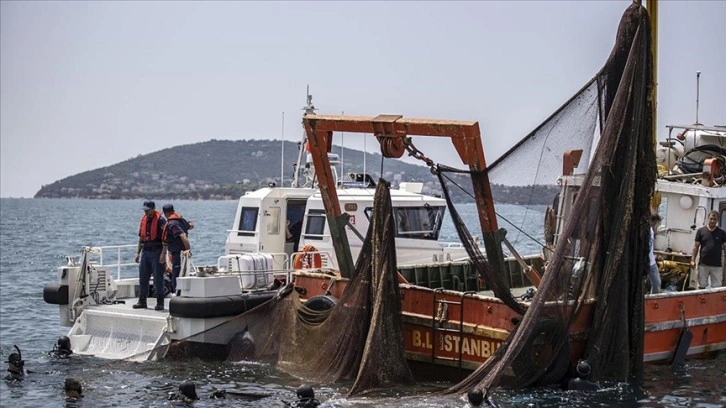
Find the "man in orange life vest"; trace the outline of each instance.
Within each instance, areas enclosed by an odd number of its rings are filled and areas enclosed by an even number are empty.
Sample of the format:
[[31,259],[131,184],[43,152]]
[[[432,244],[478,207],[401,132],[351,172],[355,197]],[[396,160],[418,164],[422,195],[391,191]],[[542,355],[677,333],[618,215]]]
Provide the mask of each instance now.
[[156,210],[154,201],[145,201],[143,204],[144,215],[141,220],[139,228],[139,240],[135,260],[139,265],[139,276],[140,290],[138,303],[132,306],[135,309],[146,308],[150,280],[152,273],[154,278],[154,289],[157,300],[155,310],[164,310],[164,266],[165,260],[162,253],[162,237],[166,219]]
[[172,261],[172,275],[171,279],[172,291],[176,294],[176,282],[181,270],[181,256],[183,252],[187,257],[191,257],[191,252],[190,243],[187,236],[187,231],[194,227],[183,218],[180,214],[176,213],[172,204],[165,204],[163,207],[163,213],[167,220],[162,236],[162,240],[164,244],[163,257],[166,257],[166,252],[171,253]]

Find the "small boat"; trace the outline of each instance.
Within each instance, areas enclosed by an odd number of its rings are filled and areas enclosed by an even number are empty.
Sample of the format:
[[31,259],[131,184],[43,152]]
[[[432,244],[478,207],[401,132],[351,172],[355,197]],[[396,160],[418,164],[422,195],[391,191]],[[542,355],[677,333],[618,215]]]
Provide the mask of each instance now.
[[[136,361],[151,360],[163,357],[172,343],[203,332],[229,320],[268,301],[277,294],[277,288],[290,279],[289,274],[274,271],[272,255],[246,254],[219,257],[218,265],[198,267],[194,272],[188,259],[183,259],[181,276],[177,279],[177,292],[165,298],[165,310],[161,312],[150,309],[132,309],[139,295],[139,278],[121,278],[122,269],[138,265],[128,260],[132,260],[137,245],[120,245],[121,246],[84,247],[79,261],[74,257],[68,257],[68,264],[58,269],[58,282],[44,285],[43,296],[46,303],[59,305],[60,325],[71,327],[68,335],[73,353],[109,359],[126,359]],[[232,335],[225,337],[205,337],[206,345],[225,349]],[[227,269],[230,263],[238,265],[233,272]],[[222,351],[206,350],[207,354],[216,355]]]

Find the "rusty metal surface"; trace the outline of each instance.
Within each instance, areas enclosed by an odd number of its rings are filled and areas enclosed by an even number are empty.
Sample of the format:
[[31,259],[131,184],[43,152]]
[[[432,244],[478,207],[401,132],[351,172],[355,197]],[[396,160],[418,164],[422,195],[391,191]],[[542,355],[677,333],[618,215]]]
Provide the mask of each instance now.
[[[493,233],[498,229],[489,180],[486,171],[486,165],[478,121],[468,121],[408,118],[399,115],[355,116],[309,114],[302,118],[318,181],[321,194],[327,213],[330,217],[337,217],[342,213],[337,195],[335,181],[331,171],[327,153],[331,151],[333,132],[366,133],[375,136],[384,147],[396,155],[400,152],[398,146],[406,145],[404,139],[411,136],[449,137],[462,161],[471,170],[473,189],[480,221],[480,225],[483,233]],[[334,240],[339,241],[338,232],[331,232]],[[401,142],[389,140],[398,138]]]

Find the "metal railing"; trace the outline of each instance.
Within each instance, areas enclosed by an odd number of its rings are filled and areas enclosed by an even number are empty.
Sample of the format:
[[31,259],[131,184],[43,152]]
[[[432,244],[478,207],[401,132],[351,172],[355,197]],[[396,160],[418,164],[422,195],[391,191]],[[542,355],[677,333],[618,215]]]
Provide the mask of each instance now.
[[[108,267],[109,271],[114,268],[116,269],[116,279],[121,280],[121,271],[124,269],[132,266],[137,267],[138,264],[134,261],[133,256],[135,256],[135,249],[137,248],[137,244],[128,244],[126,245],[120,245],[106,246],[92,247],[89,255],[97,255],[96,265]],[[125,262],[125,250],[131,250],[131,258],[130,262]]]

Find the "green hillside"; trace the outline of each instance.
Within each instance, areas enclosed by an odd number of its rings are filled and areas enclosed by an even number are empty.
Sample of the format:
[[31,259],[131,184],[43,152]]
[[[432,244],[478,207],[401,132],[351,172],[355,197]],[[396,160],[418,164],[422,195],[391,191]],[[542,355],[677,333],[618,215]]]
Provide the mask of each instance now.
[[[232,141],[215,139],[206,142],[177,146],[137,157],[109,166],[77,174],[44,186],[36,193],[35,198],[87,198],[138,199],[153,197],[160,199],[236,199],[245,192],[273,183],[280,186],[281,156],[281,141],[261,140],[248,140]],[[437,180],[426,167],[407,163],[397,160],[384,160],[383,165],[383,177],[396,186],[399,181],[424,182],[424,193],[441,194],[441,189]],[[494,185],[492,191],[497,202],[545,204],[550,203],[556,192],[555,187],[538,187],[534,190],[530,187],[507,187]],[[298,143],[285,141],[285,187],[290,184],[298,151]],[[344,148],[342,154],[345,159],[344,172],[363,172],[363,152]],[[378,153],[366,153],[366,170],[376,178],[380,177],[381,161],[382,156]],[[469,197],[458,189],[451,189],[456,201],[472,201]],[[455,175],[458,184],[468,186],[466,177]],[[341,147],[334,145],[334,152],[341,154]],[[536,197],[538,201],[533,203],[530,197]]]

